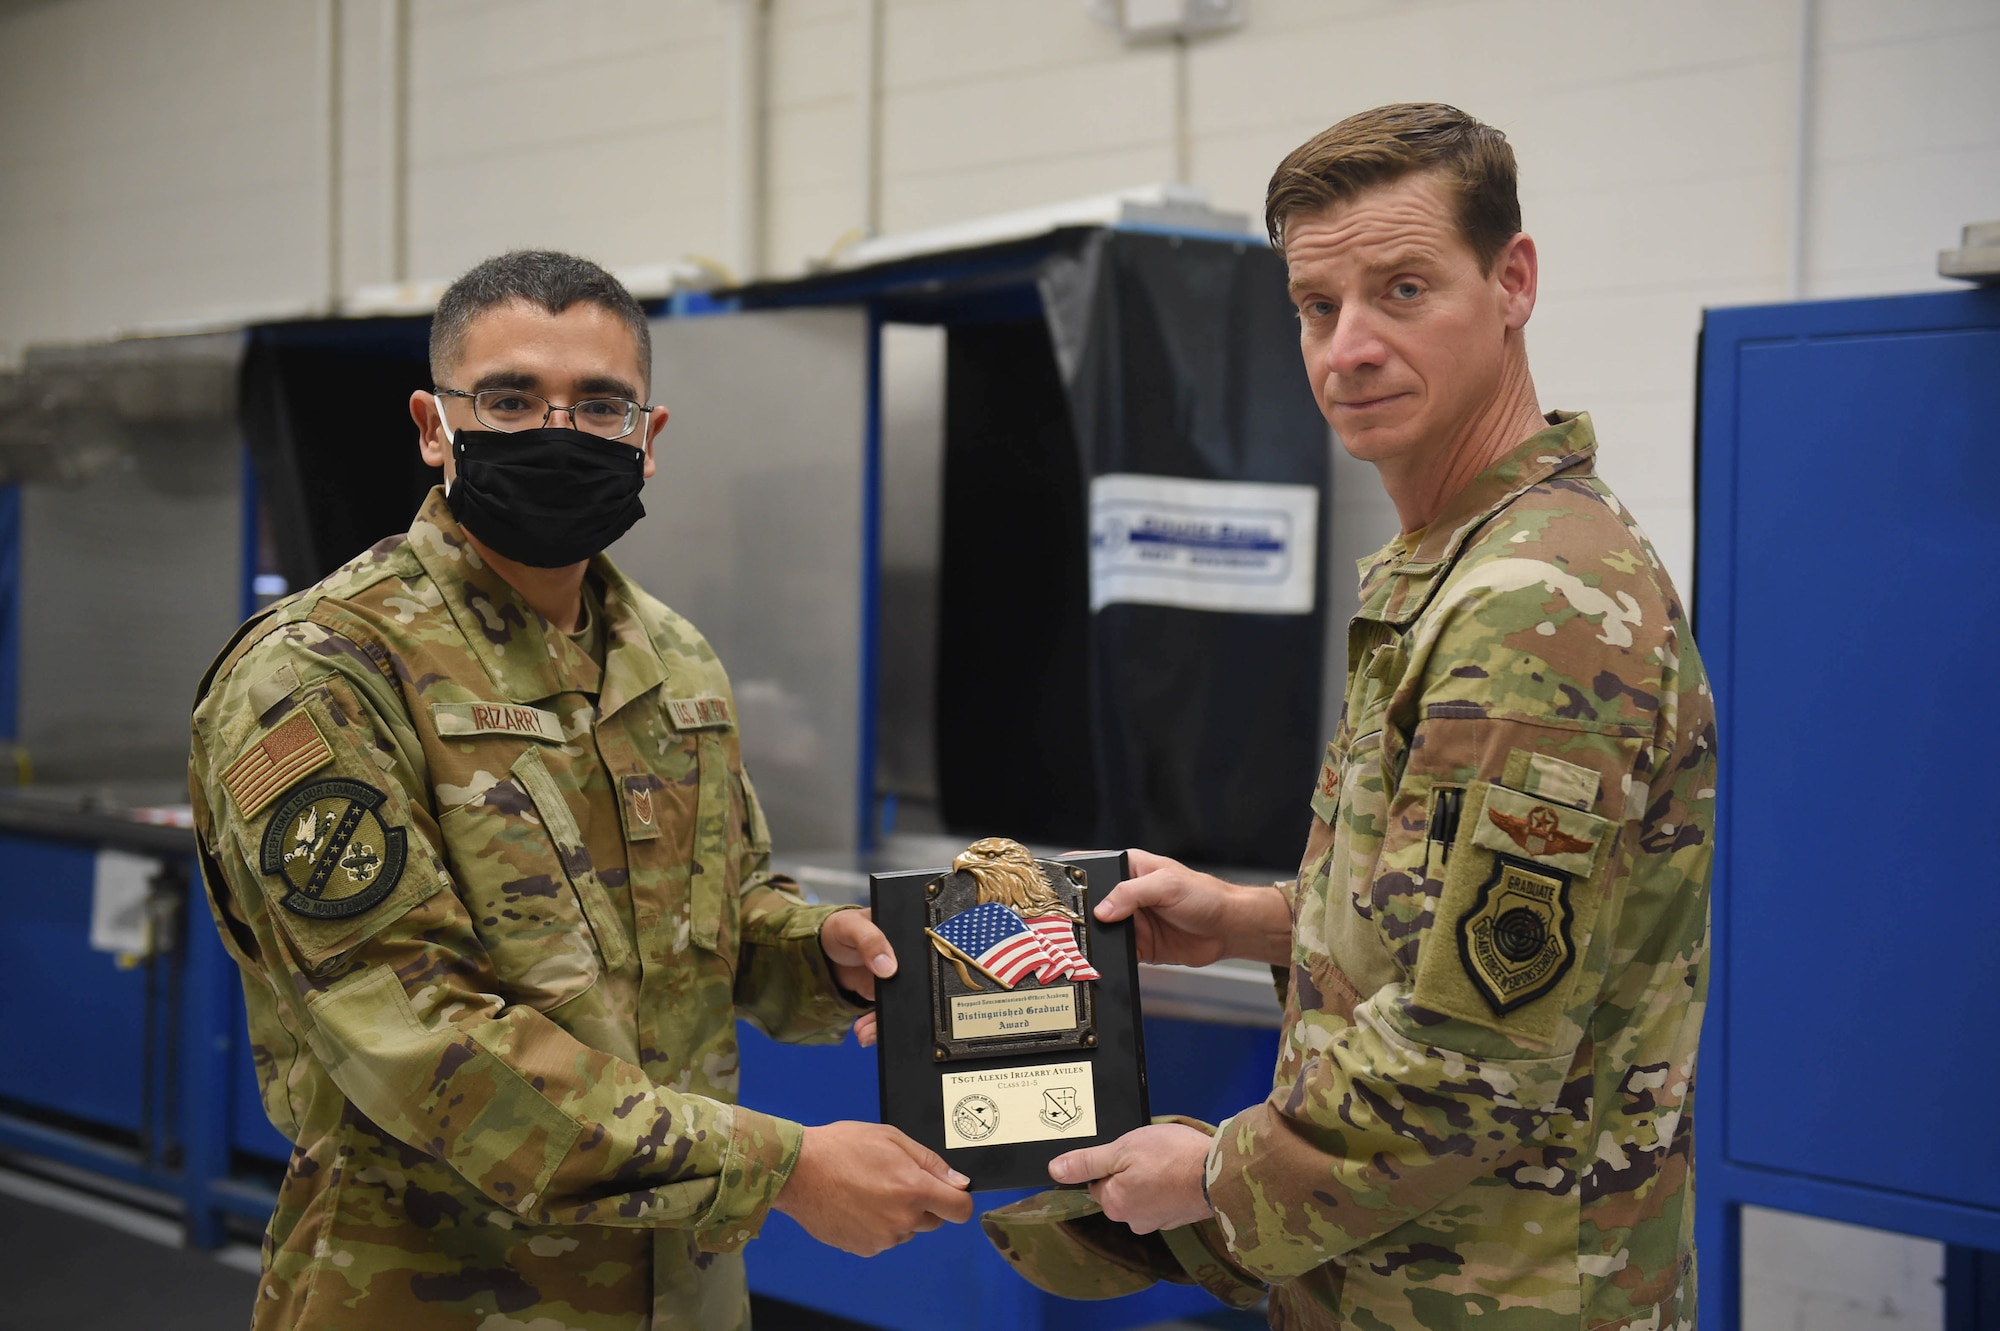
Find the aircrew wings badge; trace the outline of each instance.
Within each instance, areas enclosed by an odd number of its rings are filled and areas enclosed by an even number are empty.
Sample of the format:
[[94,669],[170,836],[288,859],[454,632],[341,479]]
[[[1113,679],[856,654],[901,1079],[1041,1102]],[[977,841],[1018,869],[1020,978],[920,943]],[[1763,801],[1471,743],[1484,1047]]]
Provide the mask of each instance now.
[[1557,855],[1587,853],[1593,849],[1594,842],[1569,835],[1562,830],[1557,811],[1545,804],[1534,806],[1525,817],[1512,816],[1491,807],[1488,811],[1489,820],[1523,849],[1534,855]]
[[286,886],[280,903],[295,914],[323,921],[357,916],[387,897],[399,879],[406,859],[406,830],[386,825],[380,813],[386,794],[365,783],[340,777],[307,784],[290,793],[278,806],[265,829],[261,844],[260,869]]

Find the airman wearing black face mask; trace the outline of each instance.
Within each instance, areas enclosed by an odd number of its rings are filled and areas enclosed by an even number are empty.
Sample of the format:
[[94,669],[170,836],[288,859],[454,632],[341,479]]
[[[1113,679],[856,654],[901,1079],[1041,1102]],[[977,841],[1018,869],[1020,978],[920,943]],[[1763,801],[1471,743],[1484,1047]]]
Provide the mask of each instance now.
[[603,269],[563,254],[514,253],[481,264],[446,292],[433,325],[431,390],[411,397],[424,458],[445,471],[403,540],[383,543],[244,626],[203,685],[195,713],[190,785],[208,895],[224,944],[241,968],[265,1107],[296,1149],[271,1225],[255,1327],[473,1328],[495,1324],[726,1329],[749,1319],[741,1249],[776,1207],[825,1242],[867,1255],[971,1211],[964,1178],[892,1127],[852,1122],[805,1127],[736,1104],[739,1015],[781,1040],[873,1042],[873,983],[897,962],[865,911],[809,905],[769,866],[770,836],[741,756],[727,675],[695,628],[628,580],[601,551],[639,519],[665,408],[645,405],[651,357],[645,314]]
[[[640,449],[575,428],[548,427],[511,432],[463,429],[454,434],[444,427],[458,475],[445,491],[452,515],[484,544],[510,560],[536,568],[561,568],[587,561],[621,536],[646,513],[640,498],[647,459]],[[517,401],[528,396],[502,389]]]

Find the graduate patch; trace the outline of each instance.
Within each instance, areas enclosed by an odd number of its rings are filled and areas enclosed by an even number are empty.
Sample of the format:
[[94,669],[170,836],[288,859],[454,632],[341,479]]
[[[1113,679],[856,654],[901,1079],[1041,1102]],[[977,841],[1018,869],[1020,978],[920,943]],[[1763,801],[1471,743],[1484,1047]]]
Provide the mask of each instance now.
[[1496,1015],[1505,1014],[1549,992],[1575,961],[1572,907],[1569,899],[1570,875],[1504,856],[1497,856],[1493,875],[1481,886],[1472,910],[1461,919],[1458,930],[1461,956],[1474,986]]
[[259,863],[263,873],[282,880],[288,888],[280,903],[295,914],[324,921],[358,916],[385,898],[400,878],[406,859],[406,831],[386,825],[379,814],[386,794],[365,783],[342,777],[310,783],[291,792],[279,805],[265,829]]

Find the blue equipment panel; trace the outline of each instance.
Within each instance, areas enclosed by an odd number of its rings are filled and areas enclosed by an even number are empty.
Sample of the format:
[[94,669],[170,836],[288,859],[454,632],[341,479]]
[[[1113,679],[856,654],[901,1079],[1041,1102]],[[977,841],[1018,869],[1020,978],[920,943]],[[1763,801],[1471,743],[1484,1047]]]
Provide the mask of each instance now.
[[[1992,1009],[2000,910],[1990,846],[2000,710],[1983,705],[2000,651],[2000,580],[1989,575],[2000,547],[2000,329],[1806,340],[1743,347],[1740,357],[1739,539],[1729,755],[1733,801],[1730,1004],[1731,1155],[1734,1159],[1976,1204],[2000,1204],[2000,1149],[1964,1137],[1966,1107],[2000,1102],[2000,1062],[1967,1047],[1968,1020]],[[1930,1117],[1936,1131],[1898,1131],[1892,1148],[1881,1136],[1887,1117],[1911,1128]]]
[[2000,645],[2000,291],[1969,292],[1710,312],[1704,329],[1700,419],[1697,635],[1716,688],[1722,761],[1711,999],[1700,1081],[1704,1324],[1727,1329],[1737,1321],[1735,1208],[1746,1202],[1919,1234],[1962,1245],[2000,1249],[2000,1137],[1985,1122],[2000,1093],[2000,1064],[1983,1047],[2000,960],[2000,873],[1988,851],[1996,821],[1989,767],[2000,748],[2000,714],[1985,705]]
[[112,956],[89,948],[95,851],[88,846],[0,833],[0,920],[0,1011],[24,1018],[10,1021],[0,1071],[0,1097],[106,1127],[137,1133],[145,1127],[146,1091],[144,1080],[147,976],[143,968],[120,969]]

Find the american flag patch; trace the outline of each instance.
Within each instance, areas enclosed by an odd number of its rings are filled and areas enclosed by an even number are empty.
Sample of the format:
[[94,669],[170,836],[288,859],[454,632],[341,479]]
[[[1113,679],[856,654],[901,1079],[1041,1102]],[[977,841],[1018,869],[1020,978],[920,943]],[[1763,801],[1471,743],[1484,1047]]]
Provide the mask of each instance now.
[[332,752],[308,712],[300,709],[236,760],[222,773],[222,782],[234,802],[240,817],[248,818],[256,814],[293,783],[332,760]]

